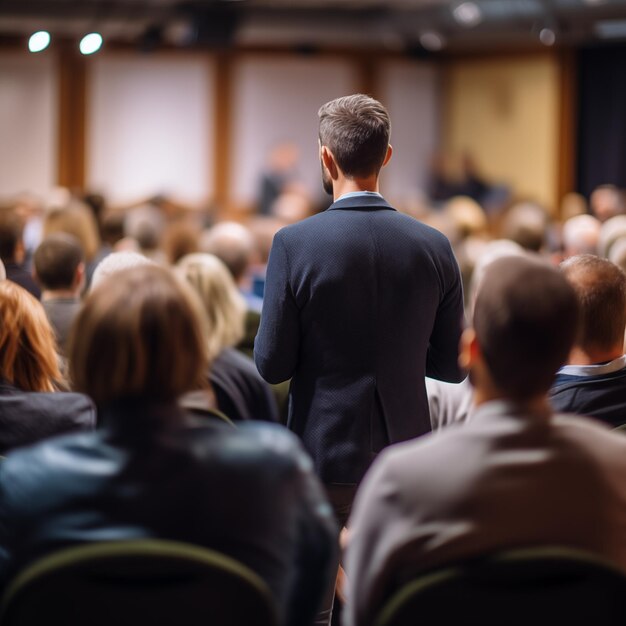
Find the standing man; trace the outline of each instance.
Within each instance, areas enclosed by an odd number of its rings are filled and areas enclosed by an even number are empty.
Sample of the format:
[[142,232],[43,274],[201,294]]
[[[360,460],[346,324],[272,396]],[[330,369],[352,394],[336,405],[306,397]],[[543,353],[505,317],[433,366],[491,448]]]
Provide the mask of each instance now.
[[353,95],[331,101],[319,109],[319,145],[324,189],[334,197],[334,203],[323,213],[283,229],[275,236],[268,264],[263,311],[254,354],[259,373],[271,384],[291,378],[288,427],[301,437],[328,492],[340,522],[345,523],[356,488],[376,454],[386,446],[431,431],[424,375],[457,383],[463,378],[456,361],[463,314],[462,284],[449,242],[442,234],[393,209],[379,193],[379,171],[391,159],[390,122],[387,110],[377,101],[364,95]]

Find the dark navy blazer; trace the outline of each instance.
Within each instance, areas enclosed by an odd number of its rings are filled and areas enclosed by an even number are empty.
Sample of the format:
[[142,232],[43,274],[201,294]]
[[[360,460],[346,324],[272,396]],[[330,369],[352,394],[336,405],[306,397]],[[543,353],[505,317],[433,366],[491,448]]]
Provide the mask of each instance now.
[[315,464],[316,470],[325,483],[358,483],[378,451],[388,444],[412,438],[431,431],[424,375],[456,383],[462,379],[457,362],[463,312],[462,286],[459,271],[448,240],[441,233],[394,209],[378,195],[339,198],[327,211],[281,230],[275,236],[268,264],[264,303],[254,356],[259,372],[269,382],[276,383],[291,378],[288,426],[301,437]]
[[573,376],[565,374],[558,374],[550,390],[549,396],[551,404],[555,411],[562,412],[568,412],[593,417],[615,427],[626,424],[626,367],[614,372],[605,374],[585,376]]

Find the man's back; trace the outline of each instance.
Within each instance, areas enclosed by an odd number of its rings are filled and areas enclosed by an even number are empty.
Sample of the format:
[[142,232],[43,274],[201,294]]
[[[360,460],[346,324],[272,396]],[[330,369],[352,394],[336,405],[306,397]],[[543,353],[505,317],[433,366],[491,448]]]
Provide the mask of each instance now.
[[552,544],[576,547],[598,553],[626,570],[626,438],[582,417],[530,415],[505,402],[490,402],[478,408],[470,423],[452,427],[418,442],[410,442],[385,453],[363,483],[351,520],[351,541],[347,558],[347,570],[354,607],[346,624],[365,626],[389,592],[419,572],[450,564],[475,555],[485,554],[504,548]]
[[442,234],[394,210],[378,194],[360,195],[340,199],[323,213],[279,232],[275,239],[268,267],[264,310],[255,347],[255,360],[262,375],[272,383],[292,377],[289,427],[302,437],[324,482],[358,483],[375,454],[387,444],[415,437],[430,430],[424,379],[425,374],[450,380],[461,380],[456,360],[462,313],[462,288],[457,266],[448,242]]

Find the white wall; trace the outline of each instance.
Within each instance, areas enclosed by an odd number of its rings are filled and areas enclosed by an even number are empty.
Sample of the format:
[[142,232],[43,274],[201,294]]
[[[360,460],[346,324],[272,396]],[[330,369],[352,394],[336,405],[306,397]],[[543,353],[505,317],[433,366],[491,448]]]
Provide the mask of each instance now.
[[352,64],[339,58],[261,57],[243,57],[234,67],[233,84],[233,127],[230,190],[231,200],[238,204],[249,204],[254,202],[257,196],[258,183],[268,151],[277,144],[286,141],[292,142],[300,148],[299,177],[314,197],[322,196],[318,150],[318,121],[317,112],[320,106],[331,99],[352,93],[357,86]]
[[132,55],[103,55],[93,59],[89,81],[87,122],[87,183],[90,188],[104,192],[113,202],[131,201],[161,192],[189,202],[201,202],[211,196],[213,189],[213,64],[205,57],[184,54],[178,57],[154,55],[147,57]]
[[394,150],[392,158],[381,179],[381,190],[390,200],[397,199],[401,201],[414,196],[426,187],[430,162],[439,145],[440,137],[440,110],[439,71],[435,66],[417,61],[402,60],[385,62],[379,67],[378,76],[380,97],[388,109],[392,123],[392,131],[391,142]]
[[47,52],[40,55],[13,53],[0,55],[0,163],[0,198],[6,198],[25,191],[45,195],[55,183],[57,158],[57,97],[56,68],[54,57]]

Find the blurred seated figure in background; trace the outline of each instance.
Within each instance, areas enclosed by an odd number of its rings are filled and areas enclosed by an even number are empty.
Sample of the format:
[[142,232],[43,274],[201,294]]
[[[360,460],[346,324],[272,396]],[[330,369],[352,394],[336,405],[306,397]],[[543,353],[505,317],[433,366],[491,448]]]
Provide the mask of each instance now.
[[610,258],[612,249],[616,242],[626,237],[626,215],[618,215],[609,219],[602,224],[600,229],[598,245],[598,256],[605,258]]
[[625,213],[625,205],[623,192],[614,185],[600,185],[594,189],[590,196],[590,206],[591,212],[600,222],[604,222],[613,217]]
[[585,214],[572,217],[563,224],[562,235],[563,254],[565,258],[581,254],[597,254],[601,225],[598,219],[590,215]]
[[262,215],[268,216],[272,214],[272,210],[275,202],[279,196],[293,187],[298,187],[298,180],[297,167],[300,156],[297,144],[290,142],[283,142],[273,146],[266,159],[266,165],[259,180],[258,199],[258,212]]
[[201,227],[189,218],[179,218],[168,224],[163,234],[162,244],[167,264],[174,265],[185,256],[199,251],[199,234]]
[[97,222],[92,210],[81,202],[75,199],[62,206],[53,208],[45,215],[43,226],[43,237],[54,233],[63,232],[74,236],[80,243],[84,255],[86,268],[85,275],[87,288],[91,283],[91,279],[96,266],[108,252],[108,250],[102,250]]
[[42,289],[42,305],[54,331],[57,345],[61,354],[65,356],[67,340],[72,323],[81,306],[80,296],[85,285],[85,266],[83,253],[78,240],[71,235],[60,232],[47,236],[36,249],[33,259],[33,270],[35,279]]
[[261,377],[251,359],[234,348],[244,334],[245,302],[225,265],[213,255],[199,253],[182,257],[177,269],[198,294],[207,313],[209,341],[208,345],[210,365],[208,377],[216,399],[217,408],[232,420],[260,420],[278,422],[278,409],[270,387]]
[[537,203],[529,202],[520,202],[511,207],[504,216],[501,225],[501,237],[515,242],[523,248],[531,252],[539,253],[544,251],[550,223],[549,217],[545,209]]
[[[470,419],[475,409],[473,388],[468,375],[461,383],[450,383],[427,377],[425,378],[428,397],[431,426],[433,431]],[[487,243],[483,249],[475,265],[467,292],[466,316],[470,324],[477,295],[482,287],[486,270],[495,261],[502,258],[512,256],[523,256],[527,254],[521,246],[513,241],[505,239],[499,239]]]
[[550,401],[554,410],[595,417],[613,426],[618,426],[626,423],[626,357],[624,353],[624,336],[626,328],[626,275],[610,261],[591,255],[578,255],[570,258],[561,264],[561,271],[576,293],[581,311],[581,321],[578,335],[565,366],[560,369],[550,391]]
[[558,270],[530,257],[506,257],[493,262],[487,269],[475,305],[472,329],[467,329],[462,338],[461,363],[469,370],[475,390],[476,410],[470,422],[390,447],[382,452],[361,484],[350,521],[346,563],[348,593],[345,626],[370,626],[388,595],[423,571],[507,548],[556,544],[591,551],[626,570],[626,437],[592,420],[576,416],[552,414],[547,395],[556,371],[567,358],[578,330],[578,306],[575,292]]
[[587,202],[584,196],[575,192],[568,192],[562,197],[559,210],[560,219],[564,222],[575,216],[588,213],[588,207]]
[[263,301],[261,297],[253,293],[250,282],[251,278],[249,271],[255,259],[256,249],[254,238],[248,228],[237,222],[224,221],[216,224],[201,234],[200,247],[202,252],[215,255],[226,265],[236,283],[246,302],[248,310],[260,314]]
[[91,288],[94,289],[107,278],[116,273],[139,266],[146,265],[154,265],[153,261],[143,255],[136,252],[124,251],[112,253],[106,256],[95,268],[93,274]]
[[445,201],[457,196],[467,196],[480,203],[489,190],[489,186],[478,173],[475,162],[470,155],[465,154],[459,159],[455,159],[439,154],[432,158],[429,187],[429,197],[435,201]]
[[23,233],[24,225],[22,220],[12,208],[6,207],[0,209],[0,259],[4,265],[7,279],[21,286],[37,299],[41,298],[41,292],[30,273],[24,268],[25,250],[23,239]]
[[96,422],[95,410],[89,398],[81,394],[56,391],[63,384],[55,348],[54,335],[41,304],[25,290],[9,281],[1,281],[0,286],[0,455],[4,455],[13,448],[30,444],[51,436],[73,431],[94,429]]
[[267,583],[277,603],[281,626],[305,626],[310,624],[327,581],[337,535],[331,512],[305,453],[295,437],[279,425],[253,423],[235,428],[219,420],[191,420],[177,404],[177,397],[196,386],[206,375],[208,338],[205,334],[201,306],[191,289],[165,268],[149,265],[123,271],[98,285],[87,297],[70,338],[70,373],[74,386],[92,397],[98,408],[102,427],[92,433],[61,437],[11,454],[0,466],[0,575],[6,581],[28,563],[59,548],[82,543],[144,538],[158,538],[185,542],[222,552],[251,568]]

